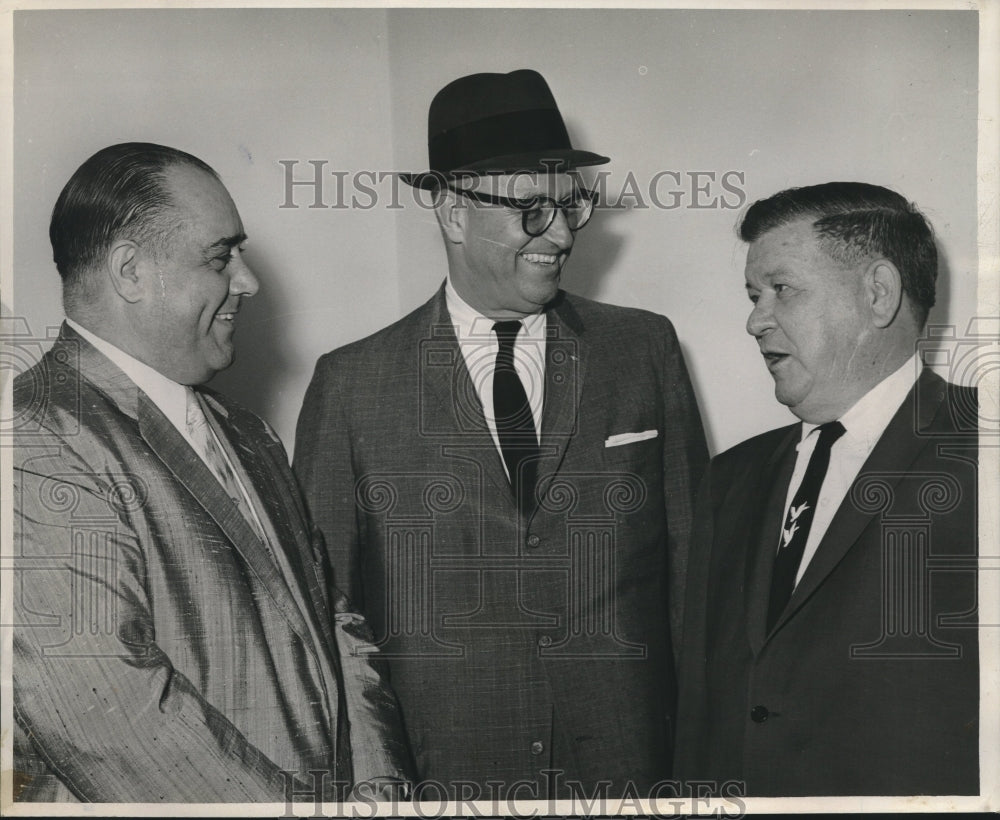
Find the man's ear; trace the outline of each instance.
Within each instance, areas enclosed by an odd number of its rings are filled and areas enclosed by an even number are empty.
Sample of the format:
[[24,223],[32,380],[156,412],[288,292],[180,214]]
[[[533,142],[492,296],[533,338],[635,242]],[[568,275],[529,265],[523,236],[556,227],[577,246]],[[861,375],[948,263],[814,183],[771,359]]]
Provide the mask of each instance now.
[[146,288],[146,283],[140,269],[141,253],[139,248],[132,240],[121,240],[113,245],[106,257],[106,271],[115,290],[119,297],[130,303],[136,303],[143,298]]
[[895,264],[886,259],[880,259],[870,264],[866,272],[866,282],[874,325],[880,328],[888,327],[894,320],[900,309],[903,294],[901,276]]
[[461,244],[465,241],[467,221],[469,214],[468,206],[464,198],[447,188],[443,188],[436,194],[435,213],[442,231],[447,241],[457,244]]

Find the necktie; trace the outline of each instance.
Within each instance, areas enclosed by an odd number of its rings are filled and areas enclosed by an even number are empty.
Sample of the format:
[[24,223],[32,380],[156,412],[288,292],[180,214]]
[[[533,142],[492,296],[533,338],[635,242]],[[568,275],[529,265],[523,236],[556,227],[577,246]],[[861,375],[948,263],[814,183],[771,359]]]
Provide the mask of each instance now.
[[773,567],[768,614],[768,632],[772,629],[789,601],[795,586],[795,581],[805,548],[819,495],[829,465],[831,446],[846,430],[838,420],[818,426],[819,437],[800,485],[790,505],[783,524],[781,542]]
[[249,509],[249,504],[238,478],[234,472],[229,460],[221,449],[194,392],[191,388],[187,388],[186,421],[187,430],[200,456],[218,480],[235,505],[239,506],[241,512],[260,540],[266,544],[266,538],[253,510]]
[[523,323],[519,321],[496,322],[493,327],[498,339],[499,347],[494,370],[493,393],[494,414],[499,442],[510,480],[511,486],[520,509],[526,513],[534,507],[534,492],[539,452],[536,432],[530,404],[522,382],[514,367],[514,343]]

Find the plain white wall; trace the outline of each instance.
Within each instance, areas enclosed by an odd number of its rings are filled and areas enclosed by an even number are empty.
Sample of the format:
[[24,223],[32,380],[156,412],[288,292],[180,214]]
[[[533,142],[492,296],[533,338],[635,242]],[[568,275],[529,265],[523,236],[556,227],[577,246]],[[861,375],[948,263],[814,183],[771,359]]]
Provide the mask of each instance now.
[[[291,452],[297,413],[317,355],[394,320],[399,314],[394,212],[388,210],[312,209],[313,194],[296,187],[293,200],[302,207],[285,209],[285,170],[278,160],[324,158],[334,167],[391,167],[392,155],[386,106],[389,84],[385,10],[254,10],[15,12],[15,269],[13,313],[27,317],[33,332],[61,321],[60,282],[52,261],[47,231],[51,209],[63,185],[83,160],[107,144],[136,140],[158,142],[194,153],[215,168],[232,194],[250,238],[247,257],[262,283],[259,294],[246,302],[237,322],[237,364],[214,379],[212,386],[238,398],[274,424]],[[294,168],[297,178],[309,178],[312,166],[301,163]],[[334,201],[328,187],[322,197]]]
[[[548,79],[576,146],[610,156],[608,192],[620,192],[630,172],[644,189],[659,171],[743,171],[748,203],[787,187],[835,180],[860,180],[893,187],[918,204],[934,223],[942,251],[944,275],[932,321],[956,324],[962,333],[976,309],[976,252],[977,18],[968,12],[869,12],[629,10],[395,10],[389,17],[395,149],[403,168],[426,166],[426,108],[436,90],[465,73],[535,67]],[[696,209],[689,190],[679,208],[602,211],[579,235],[563,278],[566,289],[612,303],[646,308],[668,315],[677,327],[694,377],[713,453],[794,418],[773,399],[773,383],[744,327],[749,310],[741,276],[746,251],[733,232],[740,210]],[[402,308],[418,305],[443,276],[444,254],[432,215],[416,208],[412,217],[399,223]],[[663,178],[661,200],[669,205],[669,178]],[[705,200],[726,192],[716,186]]]
[[[965,327],[976,311],[976,168],[977,14],[951,11],[867,12],[633,10],[294,9],[288,10],[59,11],[15,12],[15,254],[13,310],[39,335],[61,318],[58,281],[47,240],[48,215],[60,189],[80,162],[104,144],[141,139],[174,145],[203,157],[219,171],[241,209],[263,290],[239,317],[237,364],[212,382],[267,417],[292,447],[295,419],[316,355],[381,328],[428,298],[446,274],[444,255],[433,215],[403,185],[390,209],[390,182],[377,186],[381,199],[373,209],[310,209],[311,192],[296,189],[297,208],[283,209],[285,172],[278,160],[298,159],[297,178],[312,174],[308,160],[326,160],[325,171],[357,172],[426,169],[426,115],[437,89],[462,74],[533,67],[547,76],[576,145],[611,156],[607,191],[617,195],[630,172],[644,190],[657,172],[742,172],[749,202],[790,186],[848,178],[889,185],[920,204],[939,235],[944,277],[931,321]],[[732,232],[739,210],[693,207],[689,188],[677,208],[602,210],[579,235],[564,279],[566,288],[604,301],[648,308],[672,317],[693,372],[713,452],[792,418],[775,402],[770,378],[743,327],[748,310],[742,282],[744,250]],[[709,196],[735,198],[715,185]]]

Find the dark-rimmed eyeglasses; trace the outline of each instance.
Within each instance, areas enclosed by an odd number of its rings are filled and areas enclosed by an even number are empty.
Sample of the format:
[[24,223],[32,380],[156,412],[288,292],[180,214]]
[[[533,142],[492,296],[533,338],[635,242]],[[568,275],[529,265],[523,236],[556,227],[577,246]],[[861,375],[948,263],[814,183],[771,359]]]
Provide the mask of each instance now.
[[533,237],[540,236],[546,232],[555,219],[557,211],[561,210],[565,217],[568,228],[574,232],[585,226],[591,217],[597,197],[597,192],[585,189],[578,189],[570,196],[558,201],[546,196],[536,196],[520,199],[514,199],[488,194],[473,190],[451,187],[450,190],[484,204],[501,206],[520,211],[522,219],[522,227],[525,233]]

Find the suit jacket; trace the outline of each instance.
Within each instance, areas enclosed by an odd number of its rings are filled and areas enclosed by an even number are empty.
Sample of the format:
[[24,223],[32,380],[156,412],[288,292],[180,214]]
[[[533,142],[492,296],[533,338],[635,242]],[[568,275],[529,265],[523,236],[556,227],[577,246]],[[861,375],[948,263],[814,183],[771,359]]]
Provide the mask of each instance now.
[[16,769],[21,800],[61,801],[284,801],[287,771],[302,800],[334,793],[333,783],[400,773],[407,755],[394,700],[374,663],[352,651],[367,648],[365,623],[329,583],[326,556],[311,528],[281,443],[260,419],[217,394],[204,390],[212,419],[244,469],[277,553],[275,560],[209,470],[158,408],[111,362],[67,326],[41,362],[15,379],[15,618],[13,667]]
[[770,579],[800,428],[798,424],[752,438],[712,460],[699,501],[692,552],[681,664],[677,775],[685,779],[743,783],[749,795],[893,795],[978,793],[978,644],[976,612],[977,500],[976,391],[950,385],[926,369],[871,453],[821,541],[782,616],[768,635],[766,625]]
[[[324,532],[339,581],[365,610],[391,669],[421,777],[446,784],[527,781],[519,796],[567,794],[566,780],[578,781],[590,790],[603,778],[620,790],[629,779],[641,789],[669,775],[674,691],[670,617],[678,618],[695,483],[708,457],[696,403],[673,328],[665,317],[561,294],[548,312],[545,384],[537,508],[530,516],[518,509],[451,325],[442,288],[428,303],[379,333],[320,358],[298,424],[295,465],[317,523]],[[656,435],[618,447],[605,447],[609,435],[650,431]]]

